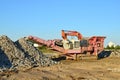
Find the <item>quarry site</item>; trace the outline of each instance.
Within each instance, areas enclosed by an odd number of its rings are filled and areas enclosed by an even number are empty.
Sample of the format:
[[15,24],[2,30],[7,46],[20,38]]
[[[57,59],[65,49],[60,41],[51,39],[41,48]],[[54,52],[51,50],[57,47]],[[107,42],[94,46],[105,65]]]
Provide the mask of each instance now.
[[120,22],[120,0],[0,0],[0,80],[120,80]]
[[[61,52],[48,50],[50,49],[47,47],[49,49],[43,49],[47,51],[45,52],[43,51],[35,47],[34,48],[33,42],[29,41],[26,37],[18,39],[17,41],[11,41],[13,40],[8,37],[9,36],[4,35],[0,36],[0,80],[120,80],[120,50],[102,50],[97,56],[95,55],[90,55],[90,53],[86,54],[79,54],[78,55],[76,51],[75,57],[75,59],[70,57],[67,56],[69,55],[61,55]],[[58,50],[58,46],[48,45],[47,40],[46,42],[41,39],[42,40],[41,42],[53,48]],[[73,58],[73,56],[75,54],[71,54]],[[100,49],[102,48],[98,48],[96,49]],[[87,49],[83,49],[81,50],[85,50]],[[75,49],[76,50],[76,46]]]

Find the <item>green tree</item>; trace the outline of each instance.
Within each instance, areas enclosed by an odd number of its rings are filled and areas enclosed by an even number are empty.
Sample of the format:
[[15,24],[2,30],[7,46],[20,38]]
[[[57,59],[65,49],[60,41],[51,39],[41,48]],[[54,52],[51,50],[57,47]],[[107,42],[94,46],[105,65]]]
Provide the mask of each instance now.
[[110,49],[109,45],[107,45],[106,49]]
[[106,49],[115,49],[114,45],[111,46],[107,45]]
[[114,49],[115,49],[114,45],[113,45],[109,48]]
[[120,45],[118,45],[114,47],[116,48],[114,49],[120,49]]

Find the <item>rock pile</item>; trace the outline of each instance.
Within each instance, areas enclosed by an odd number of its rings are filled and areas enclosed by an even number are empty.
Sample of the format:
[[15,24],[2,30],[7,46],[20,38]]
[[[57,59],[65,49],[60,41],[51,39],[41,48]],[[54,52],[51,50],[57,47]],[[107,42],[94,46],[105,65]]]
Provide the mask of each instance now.
[[23,51],[25,55],[25,58],[26,56],[29,60],[33,61],[35,66],[49,66],[56,63],[56,62],[47,57],[48,56],[43,55],[43,53],[41,52],[32,45],[34,44],[31,44],[28,40],[27,42],[26,38],[22,38],[15,42],[17,45],[20,50],[21,48],[21,51]]
[[120,50],[116,50],[112,51],[110,56],[113,57],[120,57]]
[[35,48],[34,48],[32,44],[24,38],[19,39],[18,41],[14,42],[9,38],[7,36],[3,35],[4,36],[0,36],[0,69],[1,71],[10,69],[14,70],[15,69],[21,70],[19,69],[27,69],[37,66],[49,66],[53,64],[56,64],[56,62],[47,57],[42,54],[42,52],[41,52]]

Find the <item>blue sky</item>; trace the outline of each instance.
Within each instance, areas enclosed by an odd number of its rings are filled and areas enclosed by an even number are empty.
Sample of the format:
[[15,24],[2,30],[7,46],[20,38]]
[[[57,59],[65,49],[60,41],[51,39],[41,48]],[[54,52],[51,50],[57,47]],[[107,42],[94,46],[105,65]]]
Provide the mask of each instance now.
[[75,30],[79,32],[84,36],[88,37],[97,35],[98,36],[106,36],[105,44],[106,44],[110,41],[112,41],[118,44],[120,44],[120,19],[120,0],[0,0],[0,35],[5,35],[9,36],[12,40],[16,40],[20,38],[25,36],[32,35],[37,36],[44,39],[48,39],[61,38],[61,33],[60,33],[62,29],[69,30]]

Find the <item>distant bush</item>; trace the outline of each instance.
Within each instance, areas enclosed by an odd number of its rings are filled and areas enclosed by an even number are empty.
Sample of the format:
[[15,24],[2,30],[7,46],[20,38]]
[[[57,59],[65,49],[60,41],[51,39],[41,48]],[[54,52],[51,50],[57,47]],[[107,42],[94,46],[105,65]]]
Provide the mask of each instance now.
[[110,47],[108,44],[107,47],[104,49],[115,49],[115,47],[113,46]]
[[113,45],[110,47],[108,44],[107,47],[104,49],[120,49],[120,45],[115,46]]
[[114,49],[120,49],[120,45],[118,45],[114,47],[116,48]]

